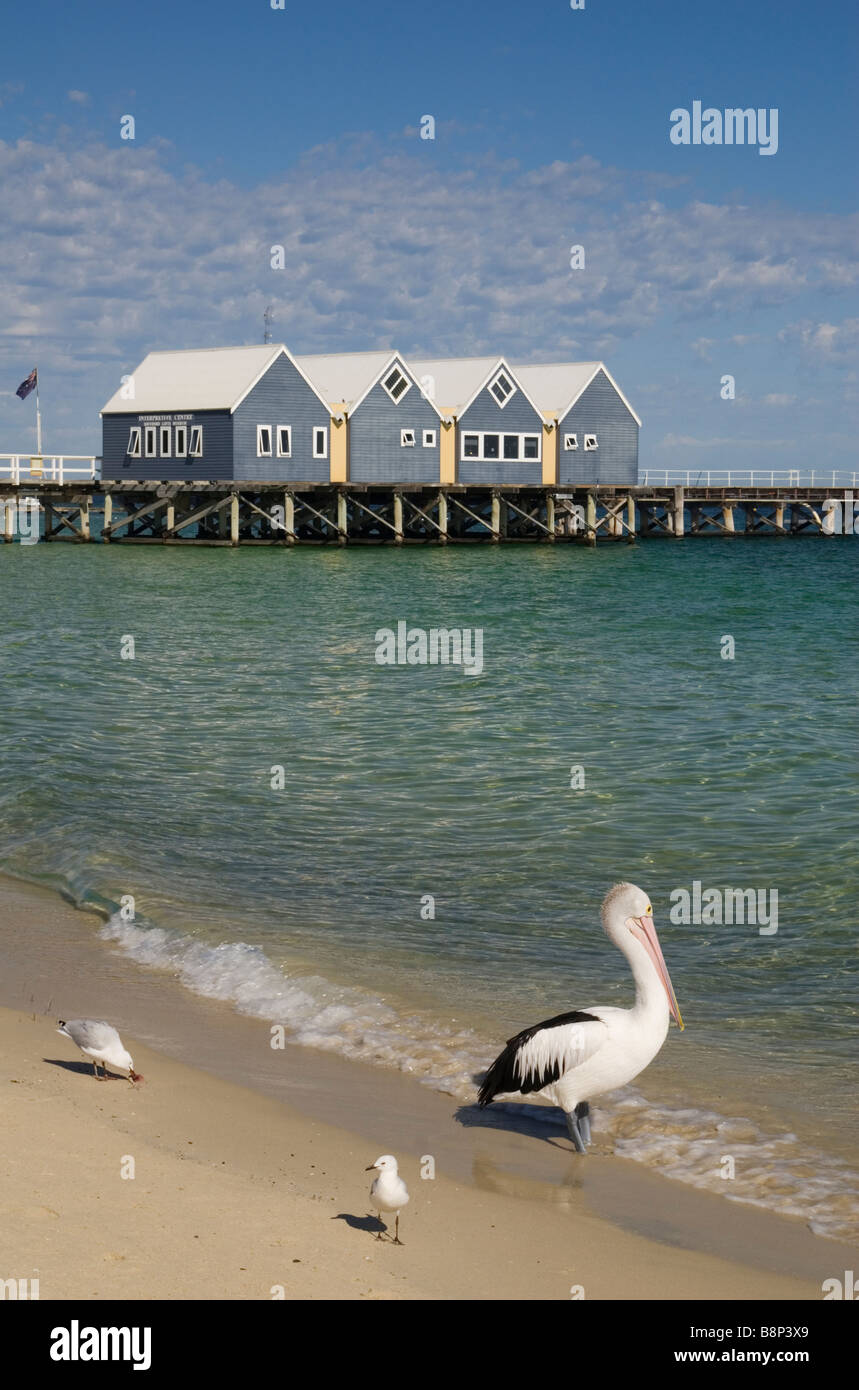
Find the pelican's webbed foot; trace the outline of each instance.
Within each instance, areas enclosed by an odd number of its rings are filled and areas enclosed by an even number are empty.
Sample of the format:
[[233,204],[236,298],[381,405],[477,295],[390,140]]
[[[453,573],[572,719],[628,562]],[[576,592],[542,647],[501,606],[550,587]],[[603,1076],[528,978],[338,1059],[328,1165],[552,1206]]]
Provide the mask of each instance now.
[[581,1154],[586,1154],[586,1146],[580,1130],[579,1120],[577,1115],[578,1107],[575,1112],[565,1112],[565,1117],[570,1138],[577,1152]]
[[575,1109],[575,1114],[578,1121],[578,1125],[580,1134],[585,1146],[589,1146],[591,1142],[591,1128],[589,1114],[589,1104],[586,1100],[578,1104]]

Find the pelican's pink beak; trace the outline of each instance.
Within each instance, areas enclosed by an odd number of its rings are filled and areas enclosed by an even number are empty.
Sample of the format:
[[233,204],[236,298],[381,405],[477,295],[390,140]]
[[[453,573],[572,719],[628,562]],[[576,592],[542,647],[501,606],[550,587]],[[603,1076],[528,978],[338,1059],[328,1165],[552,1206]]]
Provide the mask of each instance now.
[[672,984],[659,943],[652,917],[643,916],[637,919],[633,918],[629,919],[634,925],[634,933],[645,947],[657,971],[667,994],[670,1012],[682,1031],[685,1027],[680,1014]]

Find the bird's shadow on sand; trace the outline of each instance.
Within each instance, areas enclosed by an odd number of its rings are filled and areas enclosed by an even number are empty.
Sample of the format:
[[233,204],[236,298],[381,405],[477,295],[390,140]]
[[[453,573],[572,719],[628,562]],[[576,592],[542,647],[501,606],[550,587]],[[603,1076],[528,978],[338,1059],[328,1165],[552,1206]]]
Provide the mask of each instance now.
[[536,1118],[534,1112],[537,1108],[511,1102],[508,1107],[493,1105],[481,1110],[476,1104],[459,1106],[454,1113],[454,1119],[465,1128],[491,1128],[534,1138],[566,1152],[571,1146],[564,1126],[560,1126],[549,1120],[550,1110],[541,1108],[545,1117]]
[[335,1220],[343,1220],[350,1228],[364,1231],[370,1233],[387,1232],[387,1226],[377,1217],[370,1215],[360,1217],[347,1213],[340,1213],[330,1219]]
[[[93,1078],[93,1068],[91,1063],[62,1059],[42,1058],[45,1063],[74,1073],[86,1075]],[[107,1081],[118,1081],[127,1079],[120,1075],[108,1072]]]

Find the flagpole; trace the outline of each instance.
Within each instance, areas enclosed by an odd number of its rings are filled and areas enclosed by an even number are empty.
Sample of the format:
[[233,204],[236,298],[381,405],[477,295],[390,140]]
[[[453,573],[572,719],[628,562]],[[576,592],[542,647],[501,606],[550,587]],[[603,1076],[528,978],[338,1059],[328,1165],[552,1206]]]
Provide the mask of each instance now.
[[42,443],[41,420],[39,394],[38,375],[38,369],[36,369],[36,405],[37,427],[37,456],[41,458],[42,454]]

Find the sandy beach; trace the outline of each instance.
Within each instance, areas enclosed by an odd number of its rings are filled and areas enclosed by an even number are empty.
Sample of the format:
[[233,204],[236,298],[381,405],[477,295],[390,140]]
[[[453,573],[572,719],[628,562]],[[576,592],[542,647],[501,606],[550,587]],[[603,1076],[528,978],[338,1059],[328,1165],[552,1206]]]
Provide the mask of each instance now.
[[[0,1229],[0,1277],[38,1280],[41,1299],[320,1299],[569,1299],[574,1288],[590,1299],[820,1299],[822,1278],[849,1265],[847,1247],[812,1235],[801,1222],[713,1198],[598,1151],[578,1161],[563,1140],[542,1142],[525,1132],[458,1122],[450,1098],[427,1092],[411,1080],[301,1048],[271,1049],[268,1027],[215,1002],[196,998],[167,976],[135,967],[97,936],[97,918],[75,910],[51,891],[0,880],[3,970],[0,1039],[4,1167]],[[102,1016],[119,1025],[146,1083],[94,1082],[91,1065],[55,1029],[57,1017]],[[402,1248],[376,1240],[364,1169],[383,1151],[395,1152],[412,1195],[401,1224]]]

